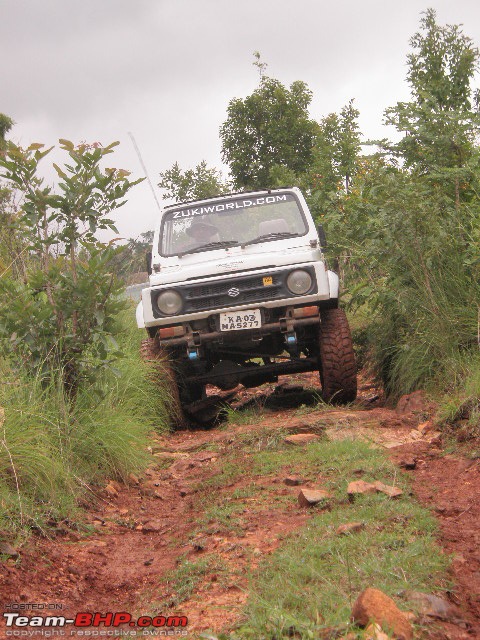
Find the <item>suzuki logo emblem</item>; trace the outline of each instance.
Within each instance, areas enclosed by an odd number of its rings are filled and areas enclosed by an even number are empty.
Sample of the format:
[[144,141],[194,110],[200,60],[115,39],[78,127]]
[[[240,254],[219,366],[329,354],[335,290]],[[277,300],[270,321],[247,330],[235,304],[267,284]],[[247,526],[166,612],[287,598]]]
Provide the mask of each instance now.
[[234,287],[232,287],[227,292],[230,297],[235,297],[239,295],[240,294],[240,290],[238,288]]

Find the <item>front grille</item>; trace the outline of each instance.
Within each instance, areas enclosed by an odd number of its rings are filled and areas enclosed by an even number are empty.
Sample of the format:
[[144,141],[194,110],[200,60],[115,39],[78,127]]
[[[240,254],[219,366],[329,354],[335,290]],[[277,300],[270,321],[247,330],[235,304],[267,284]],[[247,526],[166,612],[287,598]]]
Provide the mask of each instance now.
[[[286,286],[286,279],[292,268],[284,271],[258,274],[212,281],[214,282],[173,287],[183,298],[184,304],[181,315],[201,311],[213,310],[259,302],[295,297]],[[317,292],[317,286],[313,267],[302,267],[310,273],[313,282],[312,287],[308,294]],[[158,292],[152,291],[152,297],[154,316],[158,318],[163,317],[155,303]],[[228,292],[235,288],[239,291],[238,295],[232,296]],[[272,284],[264,284],[264,278],[272,278]]]
[[[282,279],[278,273],[272,276],[272,285],[263,284],[263,276],[254,275],[239,279],[227,280],[213,284],[204,285],[182,288],[185,293],[185,311],[188,312],[220,308],[248,303],[280,298],[283,294],[282,289]],[[239,290],[239,294],[232,296],[227,293],[233,289]]]

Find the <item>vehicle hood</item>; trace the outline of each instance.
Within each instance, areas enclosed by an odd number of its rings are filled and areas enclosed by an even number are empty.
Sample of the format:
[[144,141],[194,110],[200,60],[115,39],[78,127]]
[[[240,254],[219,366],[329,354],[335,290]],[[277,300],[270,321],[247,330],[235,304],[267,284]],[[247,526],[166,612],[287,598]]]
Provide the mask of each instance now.
[[308,236],[292,246],[292,239],[245,246],[244,250],[239,246],[226,249],[213,250],[200,253],[187,254],[181,257],[161,258],[156,260],[160,265],[160,272],[150,274],[150,286],[171,284],[188,280],[232,274],[239,272],[276,267],[321,260],[322,256],[320,249],[311,247],[309,243],[310,239]]

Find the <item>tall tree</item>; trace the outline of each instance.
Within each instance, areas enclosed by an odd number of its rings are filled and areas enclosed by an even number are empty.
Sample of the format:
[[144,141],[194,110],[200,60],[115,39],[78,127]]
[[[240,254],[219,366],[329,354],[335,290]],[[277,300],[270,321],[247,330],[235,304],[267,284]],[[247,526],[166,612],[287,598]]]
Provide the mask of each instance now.
[[222,144],[222,159],[229,166],[235,188],[265,188],[276,185],[279,168],[298,174],[305,172],[310,166],[312,159],[312,150],[319,125],[309,117],[308,108],[312,98],[312,93],[304,82],[295,80],[288,89],[279,81],[265,75],[265,65],[261,64],[258,56],[255,64],[260,70],[260,83],[256,90],[244,99],[234,98],[229,102],[226,120],[220,128],[220,136]]
[[10,130],[13,125],[13,120],[9,117],[2,113],[0,113],[0,152],[4,150],[6,145],[5,139],[6,135]]
[[480,131],[479,94],[472,86],[479,59],[479,50],[457,25],[439,26],[436,21],[436,11],[428,8],[421,20],[421,29],[409,40],[414,51],[407,57],[408,69],[407,79],[411,88],[412,100],[406,103],[400,102],[386,111],[386,123],[394,125],[404,136],[401,141],[395,144],[384,145],[386,149],[402,160],[405,166],[425,175],[430,175],[436,180],[448,181],[454,185],[455,200],[459,203],[461,183],[469,181],[471,175],[468,167],[473,151],[474,141]]
[[193,169],[182,170],[176,161],[170,169],[160,173],[160,181],[157,185],[166,191],[164,199],[173,199],[177,202],[181,202],[206,198],[222,194],[229,191],[229,185],[223,178],[220,171],[214,168],[209,168],[204,160]]
[[358,168],[360,147],[360,134],[358,122],[359,112],[353,105],[352,99],[337,113],[332,113],[323,118],[319,124],[319,132],[316,138],[311,167],[300,183],[306,193],[313,212],[319,218],[328,214],[332,210],[342,205],[342,197],[350,192]]
[[[25,267],[23,256],[25,245],[20,233],[14,226],[16,215],[14,204],[14,198],[12,190],[4,183],[0,182],[0,276],[10,272],[17,278],[24,275]],[[0,158],[4,155],[7,147],[7,143],[6,136],[14,124],[12,119],[4,114],[0,113]]]
[[479,233],[480,225],[480,167],[477,137],[480,130],[477,94],[472,85],[480,53],[458,26],[438,26],[434,10],[429,9],[422,17],[419,31],[411,40],[412,51],[407,59],[412,99],[407,103],[399,103],[386,111],[386,122],[405,134],[399,142],[381,142],[382,154],[363,158],[350,191],[340,198],[340,207],[331,209],[328,222],[337,255],[343,256],[348,290],[352,303],[365,304],[372,323],[369,328],[370,347],[388,392],[396,394],[407,393],[446,372],[453,362],[463,360],[471,347],[477,348],[480,289]]

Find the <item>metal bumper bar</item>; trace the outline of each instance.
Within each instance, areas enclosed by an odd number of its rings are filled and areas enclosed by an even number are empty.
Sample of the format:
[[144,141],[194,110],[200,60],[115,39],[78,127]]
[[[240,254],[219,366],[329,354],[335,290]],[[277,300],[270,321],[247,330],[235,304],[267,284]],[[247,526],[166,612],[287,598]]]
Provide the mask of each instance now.
[[305,318],[282,318],[277,322],[269,323],[265,324],[258,328],[226,332],[216,331],[204,333],[197,332],[191,333],[186,333],[183,337],[167,338],[160,341],[160,345],[166,347],[170,346],[189,345],[199,346],[206,343],[221,339],[233,333],[238,335],[250,333],[256,336],[260,336],[272,333],[284,333],[304,326],[319,325],[320,321],[319,316],[314,316]]

